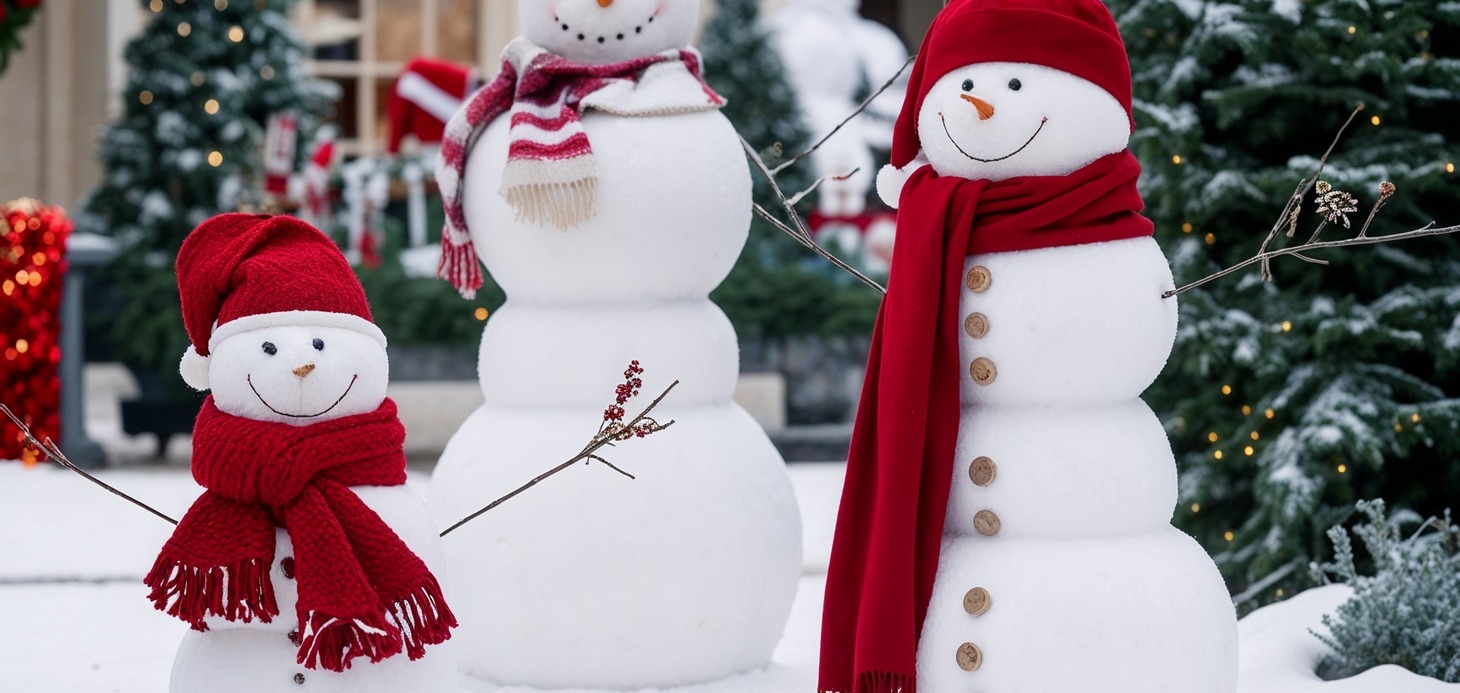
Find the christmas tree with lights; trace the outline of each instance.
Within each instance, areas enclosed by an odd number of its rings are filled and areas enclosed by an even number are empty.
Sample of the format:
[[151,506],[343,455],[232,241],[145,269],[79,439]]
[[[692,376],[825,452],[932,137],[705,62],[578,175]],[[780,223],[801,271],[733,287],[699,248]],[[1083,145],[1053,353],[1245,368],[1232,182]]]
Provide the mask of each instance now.
[[[1268,283],[1255,268],[1181,295],[1181,328],[1170,366],[1146,397],[1166,422],[1181,469],[1181,501],[1174,520],[1211,550],[1243,610],[1290,595],[1310,584],[1309,562],[1326,558],[1325,530],[1347,519],[1357,499],[1379,498],[1426,515],[1438,515],[1460,492],[1460,273],[1460,241],[1443,236],[1395,244],[1313,252],[1322,267],[1289,257],[1274,261]],[[1326,226],[1325,240],[1354,236],[1386,180],[1398,188],[1368,234],[1381,235],[1460,221],[1460,135],[1454,115],[1460,106],[1460,12],[1429,0],[1356,3],[1338,0],[1115,0],[1110,3],[1128,43],[1135,81],[1138,130],[1131,145],[1146,166],[1141,189],[1180,285],[1254,256],[1297,184],[1317,170],[1319,159],[1358,102],[1365,106],[1329,161],[1321,180],[1358,198],[1351,229],[1339,222]],[[1320,220],[1314,194],[1304,197],[1297,239],[1277,244],[1304,242]]]
[[188,343],[182,326],[172,264],[184,238],[198,223],[218,213],[261,207],[262,149],[265,123],[272,114],[291,113],[306,132],[337,98],[335,87],[304,74],[305,49],[286,17],[291,0],[143,0],[151,20],[124,51],[130,73],[123,94],[123,114],[102,133],[98,155],[104,170],[101,183],[90,192],[77,219],[77,229],[111,236],[119,242],[121,254],[101,279],[114,287],[121,306],[114,319],[117,355],[136,371],[159,373],[180,388],[176,363]]

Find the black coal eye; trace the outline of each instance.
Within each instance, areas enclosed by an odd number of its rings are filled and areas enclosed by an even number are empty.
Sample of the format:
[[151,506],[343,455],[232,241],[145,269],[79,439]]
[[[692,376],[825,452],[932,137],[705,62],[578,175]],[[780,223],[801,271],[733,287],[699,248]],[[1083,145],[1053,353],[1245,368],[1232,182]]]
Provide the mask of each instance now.
[[262,345],[262,350],[267,354],[271,356],[277,354],[277,347],[271,342],[266,341]]
[[1008,85],[1009,89],[1014,91],[1018,91],[1022,88],[1022,84],[1020,80],[1016,78],[1011,80]]
[[972,91],[974,87],[974,83],[971,79],[967,79],[962,82],[961,89],[966,92]]
[[314,348],[321,351],[323,350],[325,345],[323,339],[315,338],[312,343]]

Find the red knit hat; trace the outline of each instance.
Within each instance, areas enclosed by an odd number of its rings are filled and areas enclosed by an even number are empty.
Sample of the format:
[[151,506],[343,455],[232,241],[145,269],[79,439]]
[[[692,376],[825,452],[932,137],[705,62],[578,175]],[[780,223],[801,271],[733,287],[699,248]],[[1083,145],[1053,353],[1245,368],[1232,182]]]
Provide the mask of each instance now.
[[384,347],[387,339],[373,321],[364,290],[336,244],[316,228],[294,217],[229,213],[206,220],[186,238],[177,256],[176,265],[183,320],[193,345],[182,359],[181,370],[185,382],[199,390],[207,389],[208,357],[211,347],[233,334],[269,326],[300,325],[348,328],[375,338]]
[[891,163],[901,169],[914,159],[922,147],[917,132],[917,121],[925,97],[939,79],[953,70],[976,63],[1009,62],[1045,65],[1080,77],[1106,90],[1131,114],[1132,91],[1129,60],[1113,16],[1100,0],[954,0],[937,16],[924,39],[910,77],[909,94],[895,128]]

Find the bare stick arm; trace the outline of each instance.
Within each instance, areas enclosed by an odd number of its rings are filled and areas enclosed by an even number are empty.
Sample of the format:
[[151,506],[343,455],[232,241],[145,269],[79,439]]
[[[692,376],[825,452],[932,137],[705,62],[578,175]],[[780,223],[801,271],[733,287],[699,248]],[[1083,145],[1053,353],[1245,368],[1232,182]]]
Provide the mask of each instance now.
[[20,429],[28,443],[42,452],[48,458],[65,468],[79,475],[111,493],[125,500],[159,518],[177,526],[178,521],[141,501],[102,481],[74,464],[65,456],[51,439],[47,438],[44,442],[37,439],[27,424],[21,419],[6,405],[0,403],[0,409],[12,423]]

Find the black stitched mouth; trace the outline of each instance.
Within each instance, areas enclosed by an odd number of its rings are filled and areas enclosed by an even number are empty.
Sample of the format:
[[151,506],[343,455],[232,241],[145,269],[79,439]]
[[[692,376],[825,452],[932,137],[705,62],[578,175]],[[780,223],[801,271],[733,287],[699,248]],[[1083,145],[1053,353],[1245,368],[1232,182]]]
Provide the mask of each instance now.
[[968,154],[952,137],[946,125],[946,119],[941,111],[939,113],[945,134],[951,143],[966,157],[973,160],[985,163],[991,163],[1006,160],[1016,155],[1021,152],[1031,144],[1038,135],[1048,120],[1047,116],[1042,119],[1040,125],[1026,142],[1013,152],[1001,157],[990,159],[984,159]]
[[252,384],[251,379],[251,374],[247,374],[246,379],[251,389],[259,400],[262,403],[271,411],[282,416],[293,418],[313,418],[324,415],[335,408],[349,393],[358,379],[358,374],[353,375],[349,385],[336,401],[326,409],[315,414],[293,414],[281,411],[275,408],[267,402]]

